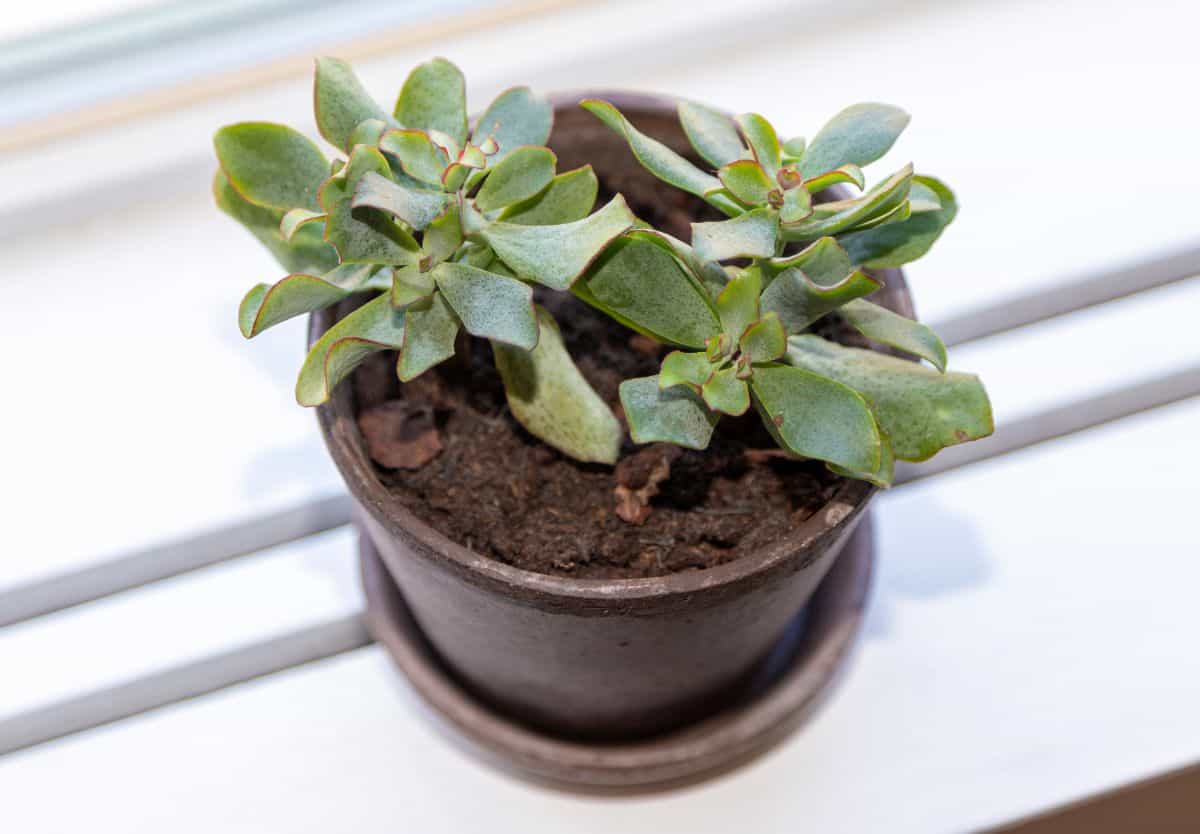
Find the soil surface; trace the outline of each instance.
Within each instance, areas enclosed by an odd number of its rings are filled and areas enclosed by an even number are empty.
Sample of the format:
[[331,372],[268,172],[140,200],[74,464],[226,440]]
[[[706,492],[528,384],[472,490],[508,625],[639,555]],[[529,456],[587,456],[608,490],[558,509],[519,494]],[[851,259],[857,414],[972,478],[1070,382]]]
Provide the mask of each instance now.
[[[842,481],[816,462],[782,458],[752,409],[744,418],[722,418],[708,451],[698,452],[660,444],[640,448],[626,438],[618,467],[582,464],[564,456],[532,437],[511,417],[487,341],[463,339],[458,356],[402,387],[395,379],[395,353],[376,354],[353,375],[360,425],[383,484],[419,517],[461,545],[510,565],[537,572],[582,578],[631,578],[708,568],[755,552],[786,536],[830,499]],[[551,311],[561,327],[567,347],[590,383],[621,417],[617,387],[624,379],[656,373],[664,348],[617,325],[567,293],[537,292],[538,301]],[[601,191],[598,207],[619,186],[637,215],[678,237],[688,239],[692,219],[717,219],[703,203],[665,185],[639,194],[626,183],[609,183]],[[841,337],[835,321],[828,335]]]

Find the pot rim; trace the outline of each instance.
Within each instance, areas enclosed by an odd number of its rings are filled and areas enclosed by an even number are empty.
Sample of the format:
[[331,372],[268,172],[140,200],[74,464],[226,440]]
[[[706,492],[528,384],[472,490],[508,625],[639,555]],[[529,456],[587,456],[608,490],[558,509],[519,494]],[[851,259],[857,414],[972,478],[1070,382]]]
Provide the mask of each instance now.
[[[451,569],[478,585],[500,585],[523,596],[593,601],[601,606],[618,601],[689,597],[745,583],[762,581],[788,561],[817,544],[819,540],[847,534],[877,489],[868,482],[847,478],[823,507],[794,528],[792,533],[755,552],[705,570],[688,570],[655,577],[605,579],[568,577],[538,573],[509,565],[462,546],[416,515],[383,486],[366,454],[353,415],[353,407],[347,386],[341,386],[328,403],[317,407],[319,424],[330,453],[356,501],[389,531],[420,540],[427,554],[434,554]],[[681,99],[670,96],[612,90],[582,90],[553,94],[547,97],[555,109],[555,123],[560,112],[584,98],[604,98],[624,110],[659,115],[674,114]],[[316,311],[309,318],[308,339],[309,346],[332,324],[333,308]],[[878,270],[898,277],[898,312],[913,316],[911,298],[900,270]]]

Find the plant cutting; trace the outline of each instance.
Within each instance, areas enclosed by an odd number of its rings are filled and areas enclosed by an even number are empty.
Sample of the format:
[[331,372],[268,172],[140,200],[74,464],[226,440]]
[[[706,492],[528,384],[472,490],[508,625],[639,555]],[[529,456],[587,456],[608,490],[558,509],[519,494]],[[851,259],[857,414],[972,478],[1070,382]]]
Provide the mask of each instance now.
[[[437,659],[489,709],[537,730],[578,739],[628,739],[667,732],[738,701],[744,688],[853,536],[874,489],[892,483],[894,460],[917,460],[992,431],[987,396],[975,376],[947,370],[946,348],[932,331],[915,320],[899,266],[922,256],[956,215],[955,196],[942,182],[904,168],[868,188],[862,169],[889,151],[909,118],[895,107],[867,103],[843,110],[812,138],[780,140],[772,124],[754,113],[731,118],[703,105],[618,94],[549,102],[523,87],[508,90],[470,120],[462,74],[444,58],[419,65],[407,78],[390,113],[375,102],[343,61],[319,59],[315,79],[316,125],[334,157],[295,129],[262,122],[234,124],[217,132],[216,202],[267,246],[288,274],[250,289],[239,308],[239,327],[248,339],[290,318],[311,313],[310,347],[296,382],[297,401],[317,408],[326,441],[362,511],[360,525]],[[377,594],[371,607],[380,633],[387,630]]]

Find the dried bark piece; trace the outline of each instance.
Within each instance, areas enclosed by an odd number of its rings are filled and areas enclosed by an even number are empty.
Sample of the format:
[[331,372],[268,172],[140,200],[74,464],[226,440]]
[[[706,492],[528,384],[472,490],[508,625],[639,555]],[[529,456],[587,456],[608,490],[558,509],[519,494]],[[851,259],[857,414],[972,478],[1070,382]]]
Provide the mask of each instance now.
[[388,468],[414,470],[422,468],[442,451],[440,435],[434,421],[433,408],[426,404],[416,404],[401,400],[392,400],[368,409],[359,415],[358,422],[371,458],[380,465]]
[[656,444],[645,448],[621,461],[616,467],[615,474],[617,485],[614,489],[616,500],[615,513],[625,522],[639,526],[645,523],[651,513],[650,501],[659,491],[659,485],[670,477],[671,464],[681,453],[680,448],[667,444]]

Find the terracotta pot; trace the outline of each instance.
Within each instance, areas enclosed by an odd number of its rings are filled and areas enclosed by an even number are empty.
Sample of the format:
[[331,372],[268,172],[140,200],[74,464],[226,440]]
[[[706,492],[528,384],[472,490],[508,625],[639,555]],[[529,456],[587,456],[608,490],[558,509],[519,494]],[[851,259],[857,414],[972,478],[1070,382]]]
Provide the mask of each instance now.
[[[413,515],[380,484],[356,425],[353,386],[346,383],[318,413],[330,452],[361,509],[361,521],[433,649],[464,686],[499,710],[536,728],[579,739],[612,740],[644,737],[689,723],[731,702],[812,595],[860,519],[875,489],[863,482],[846,480],[823,509],[796,527],[793,535],[755,554],[703,571],[688,571],[658,578],[607,580],[562,578],[517,569],[466,549]],[[560,158],[560,171],[591,162],[604,186],[617,191],[630,182],[652,179],[636,162],[622,141],[575,104],[583,95],[557,98],[556,125],[550,144]],[[671,100],[604,92],[594,95],[615,102],[640,128],[684,154],[691,155]],[[911,317],[911,303],[900,271],[887,269],[879,274],[887,286],[872,299]],[[309,337],[313,342],[335,321],[333,311],[313,315]]]

